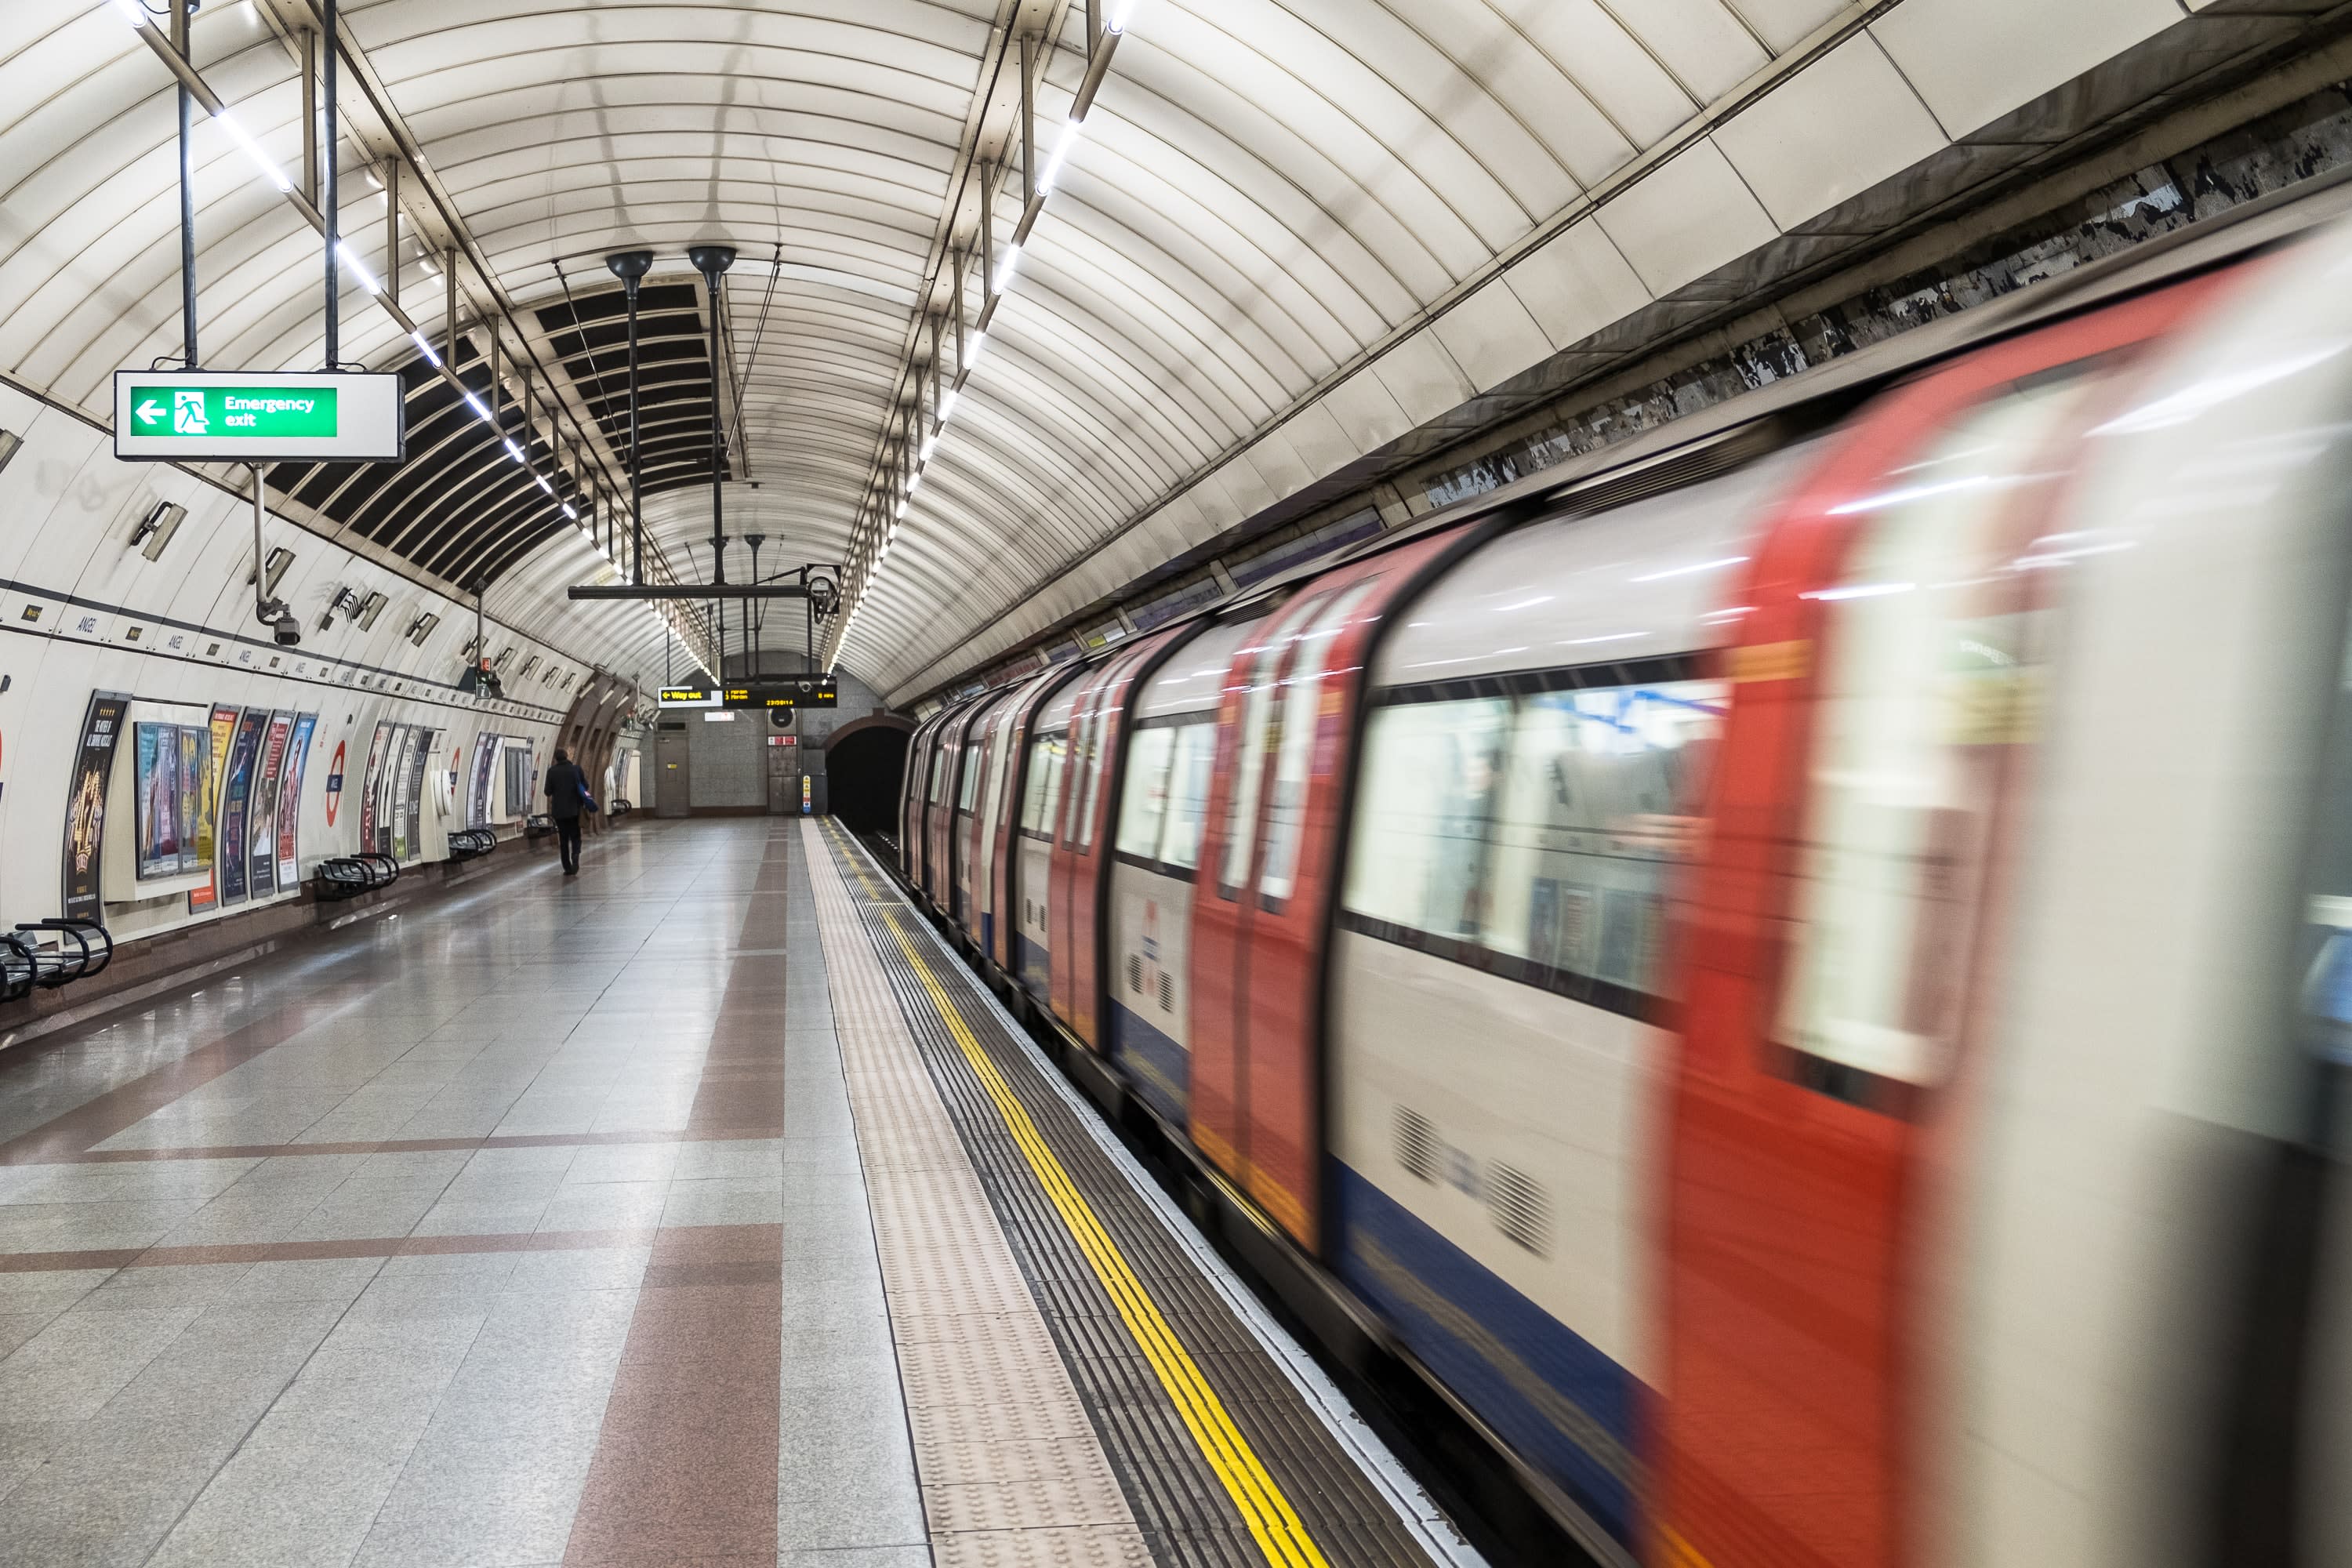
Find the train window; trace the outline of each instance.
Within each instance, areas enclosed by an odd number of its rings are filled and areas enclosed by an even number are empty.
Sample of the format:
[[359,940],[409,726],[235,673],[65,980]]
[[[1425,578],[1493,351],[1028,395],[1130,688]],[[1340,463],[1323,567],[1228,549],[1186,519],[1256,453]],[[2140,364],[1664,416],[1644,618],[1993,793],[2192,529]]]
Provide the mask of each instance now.
[[1874,1084],[1923,1085],[1941,1079],[1953,1045],[1974,941],[1989,825],[2008,749],[2032,736],[2042,655],[2009,563],[2006,455],[2029,452],[2080,387],[2066,386],[2004,395],[1962,421],[1884,498],[1852,503],[1864,517],[1840,584],[1819,591],[1827,622],[1793,910],[1796,915],[1777,1038],[1795,1054],[1797,1079],[1839,1098],[1876,1105],[1887,1098]]
[[1066,782],[1066,794],[1060,797],[1062,807],[1056,841],[1066,844],[1075,842],[1076,824],[1082,791],[1076,786],[1092,750],[1092,714],[1089,705],[1082,699],[1074,715],[1064,750],[1065,755],[1056,780],[1057,788]]
[[1150,859],[1155,856],[1167,805],[1169,772],[1175,731],[1164,726],[1138,729],[1132,740],[1118,820],[1116,849],[1119,854]]
[[1079,849],[1089,849],[1093,842],[1102,781],[1107,770],[1109,749],[1108,742],[1111,719],[1109,681],[1097,696],[1095,710],[1090,717],[1084,763],[1083,805],[1077,816],[1076,842]]
[[930,804],[940,804],[943,796],[948,754],[946,748],[942,746],[934,749],[929,788],[928,799]]
[[1511,702],[1502,697],[1391,705],[1374,710],[1361,764],[1361,792],[1344,899],[1345,910],[1383,926],[1456,941],[1472,938],[1479,928],[1478,881],[1496,784],[1510,724]]
[[1022,832],[1035,837],[1049,837],[1058,795],[1066,737],[1058,732],[1038,737],[1031,742],[1021,822]]
[[[973,810],[983,769],[980,758],[975,754],[966,760],[962,769],[959,803],[959,813],[969,814]],[[972,741],[961,749],[965,752],[976,752],[979,742]]]
[[1266,846],[1258,884],[1262,905],[1276,909],[1291,895],[1304,826],[1314,744],[1320,725],[1322,688],[1329,650],[1379,579],[1375,574],[1342,592],[1318,615],[1299,639],[1283,690],[1276,762],[1266,815]]
[[1241,754],[1229,804],[1218,890],[1221,898],[1234,899],[1248,877],[1253,854],[1259,798],[1268,742],[1274,689],[1297,628],[1321,601],[1320,595],[1301,599],[1272,623],[1264,640],[1250,652],[1250,670],[1242,719]]
[[1493,835],[1484,945],[1496,952],[1653,996],[1662,991],[1657,959],[1664,931],[1668,878],[1695,839],[1711,753],[1719,734],[1728,694],[1721,682],[1691,680],[1544,693],[1524,699],[1516,716]]
[[1169,869],[1189,872],[1197,867],[1207,808],[1215,740],[1214,722],[1193,722],[1175,727],[1167,797],[1166,820],[1158,859]]

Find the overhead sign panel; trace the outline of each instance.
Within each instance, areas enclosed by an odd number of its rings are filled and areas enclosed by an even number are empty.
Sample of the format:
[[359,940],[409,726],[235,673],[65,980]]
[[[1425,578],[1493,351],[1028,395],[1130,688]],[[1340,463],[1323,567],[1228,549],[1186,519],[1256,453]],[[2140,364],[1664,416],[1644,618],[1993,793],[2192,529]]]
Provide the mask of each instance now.
[[119,371],[115,375],[115,456],[129,460],[210,460],[254,463],[298,460],[401,461],[406,453],[402,377],[389,374]]
[[777,710],[835,707],[839,704],[835,677],[826,675],[793,679],[715,688],[706,687],[660,689],[659,703],[662,708],[682,708]]

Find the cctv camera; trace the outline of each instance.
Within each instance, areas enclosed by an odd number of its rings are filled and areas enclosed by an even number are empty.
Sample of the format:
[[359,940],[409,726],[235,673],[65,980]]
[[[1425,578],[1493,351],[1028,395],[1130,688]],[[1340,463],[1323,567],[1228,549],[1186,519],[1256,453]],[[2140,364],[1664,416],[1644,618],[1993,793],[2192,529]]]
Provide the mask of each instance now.
[[290,612],[283,615],[273,623],[273,631],[276,643],[282,647],[298,646],[302,639],[299,622]]

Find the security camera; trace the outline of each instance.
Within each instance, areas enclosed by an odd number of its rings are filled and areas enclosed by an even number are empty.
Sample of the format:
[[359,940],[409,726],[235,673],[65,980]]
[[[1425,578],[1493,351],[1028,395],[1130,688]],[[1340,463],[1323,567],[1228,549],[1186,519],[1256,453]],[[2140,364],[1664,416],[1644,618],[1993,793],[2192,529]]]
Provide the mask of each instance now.
[[280,616],[273,624],[273,633],[276,643],[282,647],[298,646],[301,640],[301,632],[299,622],[291,613],[288,612]]

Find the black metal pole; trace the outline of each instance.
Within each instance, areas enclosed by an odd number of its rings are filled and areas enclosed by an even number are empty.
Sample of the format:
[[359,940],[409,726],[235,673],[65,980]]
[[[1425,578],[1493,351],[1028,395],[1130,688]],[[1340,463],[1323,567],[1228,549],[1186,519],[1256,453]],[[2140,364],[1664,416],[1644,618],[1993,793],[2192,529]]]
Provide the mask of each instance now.
[[[184,82],[178,88],[178,145],[181,215],[181,247],[184,324],[184,354],[186,369],[199,368],[194,200],[192,176],[192,93]],[[173,42],[184,59],[189,52],[189,15],[194,0],[172,0]]]
[[639,326],[640,281],[649,270],[655,256],[649,250],[615,253],[606,258],[608,268],[624,281],[627,311],[630,500],[632,515],[632,580],[641,586],[644,582],[644,536],[640,477],[641,458]]
[[[722,391],[721,387],[720,279],[736,258],[733,247],[713,245],[689,247],[688,259],[706,280],[709,310],[709,366],[712,382],[710,415],[713,515],[714,584],[725,584],[723,505],[723,476],[725,454]],[[723,627],[719,658],[724,663]],[[724,668],[713,673],[723,681]]]
[[337,83],[339,51],[338,0],[322,0],[322,110],[324,121],[320,142],[322,168],[325,266],[324,328],[326,369],[334,370],[340,364],[339,161],[337,154]]

